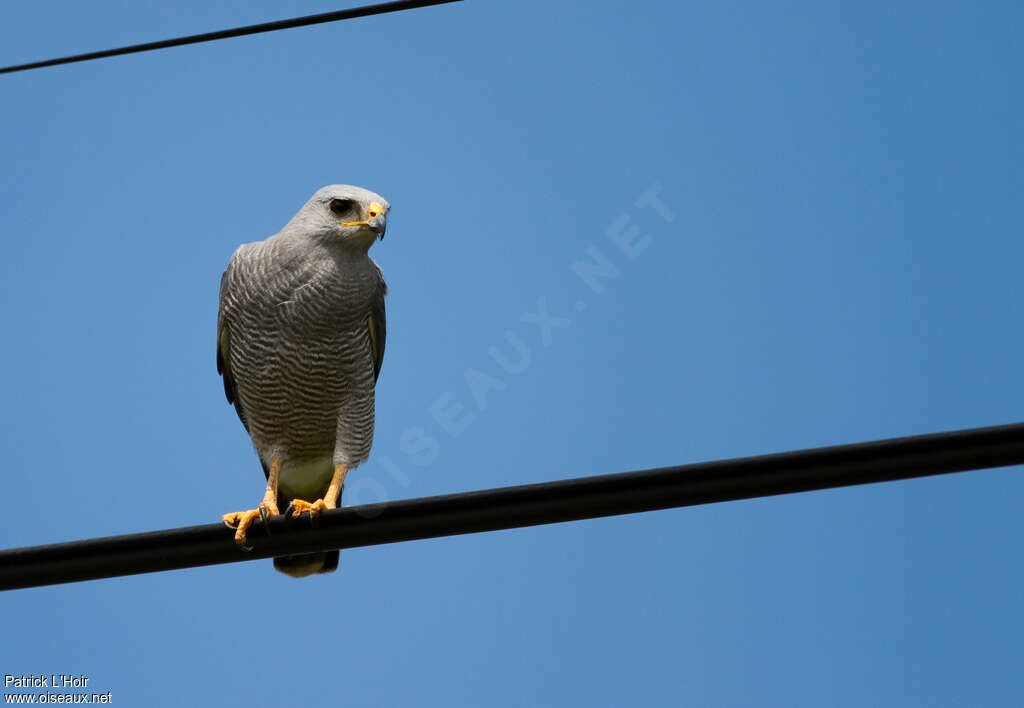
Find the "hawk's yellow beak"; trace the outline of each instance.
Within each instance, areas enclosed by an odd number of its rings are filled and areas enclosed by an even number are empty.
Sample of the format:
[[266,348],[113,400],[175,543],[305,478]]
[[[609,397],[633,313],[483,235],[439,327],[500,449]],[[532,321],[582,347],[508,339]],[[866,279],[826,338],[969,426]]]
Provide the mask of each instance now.
[[371,202],[368,206],[366,212],[366,217],[363,221],[342,222],[342,226],[365,226],[377,234],[380,239],[383,238],[386,227],[386,218],[387,208],[376,202]]
[[368,222],[377,219],[377,217],[382,216],[386,213],[386,211],[383,206],[376,202],[371,202],[368,207],[366,219],[360,221],[342,222],[342,226],[349,226],[366,225],[371,226]]

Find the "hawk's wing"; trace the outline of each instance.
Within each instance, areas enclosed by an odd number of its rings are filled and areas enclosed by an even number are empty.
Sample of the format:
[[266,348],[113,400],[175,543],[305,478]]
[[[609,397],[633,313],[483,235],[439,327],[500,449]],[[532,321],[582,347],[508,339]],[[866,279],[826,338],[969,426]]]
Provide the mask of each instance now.
[[248,430],[248,425],[245,414],[237,395],[236,383],[230,367],[230,348],[231,334],[226,315],[227,304],[230,300],[230,292],[232,285],[233,270],[235,267],[237,251],[232,257],[227,268],[222,275],[220,290],[217,330],[217,355],[216,360],[218,373],[222,375],[225,393],[228,402],[233,404],[244,427]]
[[380,268],[375,264],[378,276],[378,280],[371,307],[371,312],[367,320],[373,356],[375,383],[379,375],[385,350],[386,334],[386,315],[384,298],[387,292],[387,287]]

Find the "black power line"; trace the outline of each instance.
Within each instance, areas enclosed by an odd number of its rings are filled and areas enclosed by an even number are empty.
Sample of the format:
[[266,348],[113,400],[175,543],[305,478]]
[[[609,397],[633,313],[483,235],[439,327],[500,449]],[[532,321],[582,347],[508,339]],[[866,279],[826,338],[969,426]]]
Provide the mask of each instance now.
[[308,518],[272,518],[265,530],[258,522],[248,533],[252,551],[243,551],[233,542],[233,531],[216,524],[0,551],[0,589],[11,589],[265,558],[276,556],[505,529],[638,512],[1011,465],[1024,464],[1024,423],[966,430],[600,476],[360,506],[322,512],[314,527]]
[[460,0],[404,0],[324,13],[224,30],[88,53],[0,68],[0,74],[8,73],[120,55],[260,33],[387,13],[459,1]]

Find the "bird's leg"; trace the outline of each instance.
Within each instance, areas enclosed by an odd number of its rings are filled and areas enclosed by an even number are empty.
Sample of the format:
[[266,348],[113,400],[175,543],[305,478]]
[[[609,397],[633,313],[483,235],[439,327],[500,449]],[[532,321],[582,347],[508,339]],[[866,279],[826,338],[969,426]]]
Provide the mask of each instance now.
[[290,503],[289,508],[293,517],[307,511],[313,516],[317,514],[322,510],[337,508],[340,496],[348,470],[341,464],[337,464],[330,485],[322,498],[312,502],[296,499]]
[[268,480],[263,502],[259,504],[258,508],[245,511],[229,513],[222,516],[222,520],[229,527],[235,529],[235,541],[240,545],[245,546],[247,530],[258,517],[264,521],[271,516],[276,516],[280,514],[277,504],[278,485],[283,459],[279,457],[274,457],[268,473]]

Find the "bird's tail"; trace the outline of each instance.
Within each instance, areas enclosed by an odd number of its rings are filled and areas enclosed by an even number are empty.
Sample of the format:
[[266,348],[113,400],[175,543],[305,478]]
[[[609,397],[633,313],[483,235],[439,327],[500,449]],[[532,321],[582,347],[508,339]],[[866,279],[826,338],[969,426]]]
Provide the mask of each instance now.
[[[296,578],[301,578],[316,574],[329,573],[336,571],[339,564],[339,550],[275,557],[273,563],[275,570]],[[278,507],[287,515],[292,498],[283,494],[279,488],[277,498]],[[327,484],[313,498],[322,498],[328,490]],[[260,458],[266,476],[269,478],[269,470]],[[341,492],[339,492],[338,500],[340,504]]]
[[273,558],[274,569],[293,577],[300,578],[315,574],[335,572],[339,564],[339,550],[278,557]]

